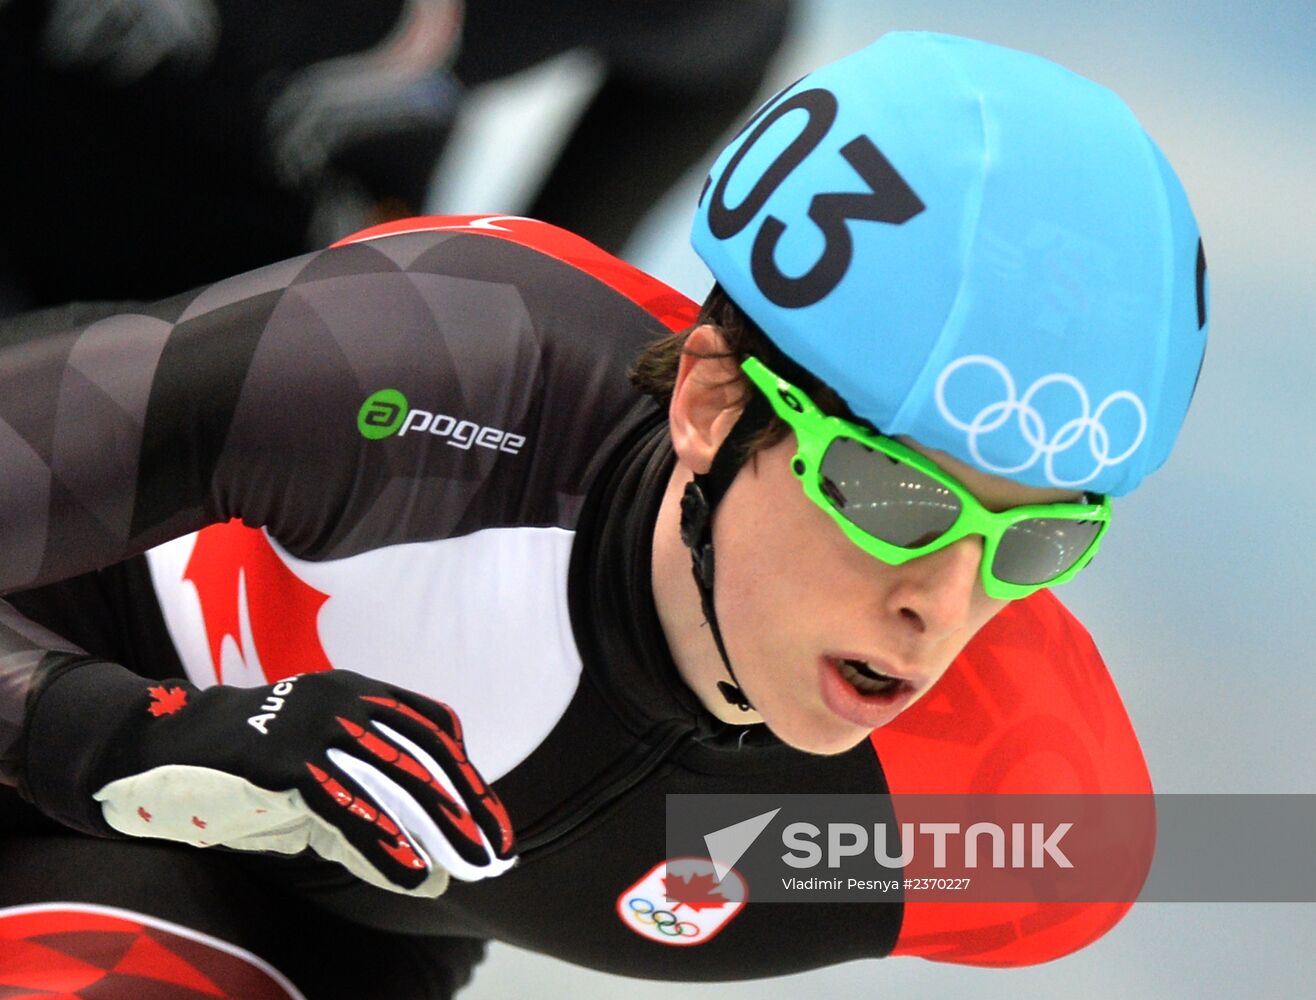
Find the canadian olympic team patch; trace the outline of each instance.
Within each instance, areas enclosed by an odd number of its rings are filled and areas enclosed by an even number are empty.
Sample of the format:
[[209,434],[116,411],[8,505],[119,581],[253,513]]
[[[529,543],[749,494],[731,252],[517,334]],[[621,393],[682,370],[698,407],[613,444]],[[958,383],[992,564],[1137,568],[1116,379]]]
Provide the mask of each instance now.
[[681,857],[662,861],[617,897],[616,911],[623,924],[641,936],[662,944],[674,946],[691,946],[704,944],[722,930],[744,907],[747,900],[747,884],[739,873],[732,868],[719,881],[709,858]]
[[190,1000],[305,1000],[303,994],[267,962],[240,948],[173,923],[126,910],[78,903],[56,903],[0,908],[0,997],[26,997],[95,998],[99,1000],[137,1000],[150,995]]

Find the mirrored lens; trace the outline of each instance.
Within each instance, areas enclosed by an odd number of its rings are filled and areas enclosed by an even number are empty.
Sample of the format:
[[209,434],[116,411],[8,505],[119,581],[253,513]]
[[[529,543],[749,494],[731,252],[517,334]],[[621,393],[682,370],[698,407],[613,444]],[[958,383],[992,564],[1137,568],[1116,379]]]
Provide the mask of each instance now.
[[916,469],[850,438],[837,437],[829,446],[822,460],[820,471],[823,492],[842,515],[864,531],[886,542],[905,548],[916,548],[929,543],[949,530],[961,512],[960,499],[944,486]]
[[1102,522],[1096,521],[1047,518],[1034,518],[1015,523],[1002,535],[992,566],[992,572],[998,579],[1010,583],[1031,585],[1050,581],[1075,565],[1087,551],[1100,531]]

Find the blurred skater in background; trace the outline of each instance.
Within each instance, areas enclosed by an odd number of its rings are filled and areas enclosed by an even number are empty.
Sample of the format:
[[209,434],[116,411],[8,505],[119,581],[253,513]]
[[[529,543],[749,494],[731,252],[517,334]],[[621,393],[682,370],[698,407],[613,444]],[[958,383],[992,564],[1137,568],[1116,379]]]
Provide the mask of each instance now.
[[650,206],[748,108],[785,33],[790,0],[704,0],[676,5],[655,0],[568,0],[547,5],[520,0],[377,0],[373,3],[218,0],[12,0],[0,3],[0,94],[0,128],[7,150],[0,176],[6,223],[0,236],[0,314],[80,300],[157,298],[326,245],[364,226],[417,214],[467,88],[507,76],[575,48],[591,51],[603,67],[602,82],[549,171],[529,214],[556,223],[616,252]]

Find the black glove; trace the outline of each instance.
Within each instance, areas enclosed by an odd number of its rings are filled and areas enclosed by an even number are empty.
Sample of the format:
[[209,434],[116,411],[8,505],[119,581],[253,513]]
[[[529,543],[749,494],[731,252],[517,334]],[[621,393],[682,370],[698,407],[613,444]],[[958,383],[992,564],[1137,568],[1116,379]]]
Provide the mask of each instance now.
[[110,663],[92,662],[64,670],[49,681],[30,708],[26,730],[24,794],[48,814],[73,827],[106,836],[111,832],[242,850],[298,853],[308,847],[373,885],[414,895],[437,896],[447,887],[448,875],[470,881],[503,873],[513,864],[513,830],[502,803],[467,759],[458,718],[448,706],[343,669],[302,675],[260,688],[214,687],[202,690],[185,681],[151,682]]

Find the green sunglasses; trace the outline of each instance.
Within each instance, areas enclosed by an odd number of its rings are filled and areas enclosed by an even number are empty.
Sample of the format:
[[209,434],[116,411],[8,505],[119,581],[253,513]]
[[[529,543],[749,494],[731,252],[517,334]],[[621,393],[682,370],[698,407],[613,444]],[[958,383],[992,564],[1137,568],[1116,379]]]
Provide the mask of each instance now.
[[994,599],[1011,600],[1025,597],[1039,589],[1068,582],[1093,558],[1110,523],[1110,498],[1089,496],[1091,502],[1029,505],[991,512],[964,486],[923,455],[897,441],[838,417],[826,415],[798,388],[778,376],[751,355],[740,366],[794,433],[798,448],[791,465],[807,496],[832,517],[852,542],[884,563],[898,565],[942,549],[971,534],[984,538],[981,572],[985,593]]

